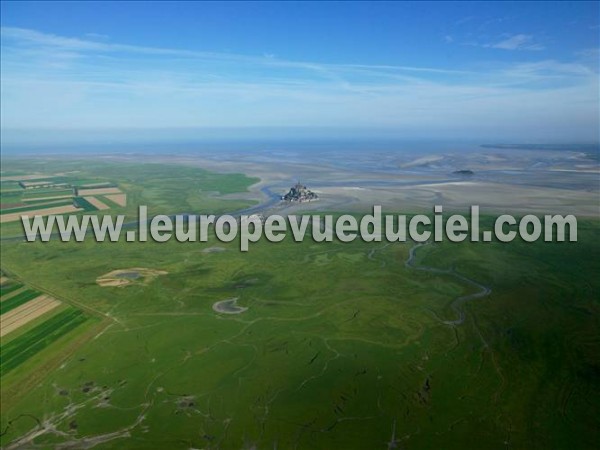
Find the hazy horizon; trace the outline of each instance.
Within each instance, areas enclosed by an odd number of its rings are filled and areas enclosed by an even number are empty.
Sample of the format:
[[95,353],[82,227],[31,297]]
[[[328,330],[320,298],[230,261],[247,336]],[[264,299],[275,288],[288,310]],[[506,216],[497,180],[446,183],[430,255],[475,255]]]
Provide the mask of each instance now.
[[511,139],[507,137],[485,138],[402,136],[387,130],[370,131],[365,130],[351,131],[324,129],[300,129],[224,128],[217,129],[183,129],[125,130],[121,129],[93,130],[46,130],[2,132],[2,156],[14,156],[30,154],[67,153],[77,152],[82,154],[126,152],[170,154],[180,152],[189,153],[219,151],[237,152],[256,151],[320,151],[324,150],[345,151],[421,151],[425,152],[444,151],[473,151],[486,146],[537,146],[560,150],[584,151],[596,154],[600,148],[600,142],[580,140],[574,141],[539,139]]
[[240,150],[273,146],[283,149],[309,149],[317,147],[341,146],[350,150],[370,147],[388,150],[403,147],[441,149],[452,147],[460,147],[477,148],[483,145],[534,145],[599,148],[600,140],[580,140],[550,139],[546,137],[528,138],[513,137],[504,135],[492,136],[438,136],[433,133],[429,135],[404,135],[396,130],[382,129],[348,129],[328,127],[225,127],[199,128],[179,127],[147,129],[141,128],[126,129],[120,128],[78,130],[74,129],[3,130],[0,138],[3,152],[9,154],[42,150],[55,151],[77,149],[85,151],[102,148],[108,151],[117,150],[121,147],[141,149],[168,146],[167,152],[173,152],[176,148],[203,147],[207,149],[222,148],[229,146]]

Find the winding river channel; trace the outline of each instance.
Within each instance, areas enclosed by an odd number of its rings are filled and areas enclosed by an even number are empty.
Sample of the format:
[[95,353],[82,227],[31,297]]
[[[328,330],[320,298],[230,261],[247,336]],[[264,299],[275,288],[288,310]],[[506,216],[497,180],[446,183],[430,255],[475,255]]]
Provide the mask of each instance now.
[[461,325],[465,319],[465,313],[463,307],[464,303],[488,296],[492,292],[490,287],[485,286],[478,282],[458,273],[451,269],[442,269],[420,265],[415,265],[416,250],[421,247],[429,244],[426,243],[417,243],[410,249],[408,258],[405,262],[405,266],[411,269],[428,272],[436,274],[447,275],[453,277],[458,280],[476,287],[478,291],[474,293],[457,297],[452,301],[451,306],[452,310],[456,313],[457,318],[453,320],[444,320],[443,323],[454,326]]

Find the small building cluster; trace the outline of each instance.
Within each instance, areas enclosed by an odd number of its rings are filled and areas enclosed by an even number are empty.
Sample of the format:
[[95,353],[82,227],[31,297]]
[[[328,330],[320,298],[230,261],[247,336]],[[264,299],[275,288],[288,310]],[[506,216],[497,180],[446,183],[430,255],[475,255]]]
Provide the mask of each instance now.
[[306,187],[298,182],[295,186],[291,187],[288,193],[281,197],[282,200],[292,202],[306,202],[318,200],[318,195],[311,191]]

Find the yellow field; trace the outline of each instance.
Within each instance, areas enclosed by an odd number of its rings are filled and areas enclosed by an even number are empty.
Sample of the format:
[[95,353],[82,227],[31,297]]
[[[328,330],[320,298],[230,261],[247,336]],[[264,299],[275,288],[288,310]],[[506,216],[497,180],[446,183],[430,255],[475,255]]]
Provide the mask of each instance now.
[[4,314],[0,318],[0,338],[51,310],[60,305],[61,302],[53,298],[46,295],[42,295]]
[[126,194],[122,193],[121,194],[107,195],[106,196],[107,199],[112,201],[120,206],[126,206],[127,201]]

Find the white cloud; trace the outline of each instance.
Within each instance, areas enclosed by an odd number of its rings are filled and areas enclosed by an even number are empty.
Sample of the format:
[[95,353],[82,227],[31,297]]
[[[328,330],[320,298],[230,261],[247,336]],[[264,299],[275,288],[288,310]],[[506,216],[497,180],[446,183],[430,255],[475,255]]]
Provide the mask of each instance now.
[[529,35],[522,34],[518,34],[509,37],[498,42],[484,45],[486,47],[508,50],[521,50],[538,51],[543,50],[546,48],[540,44],[535,42],[533,36]]

